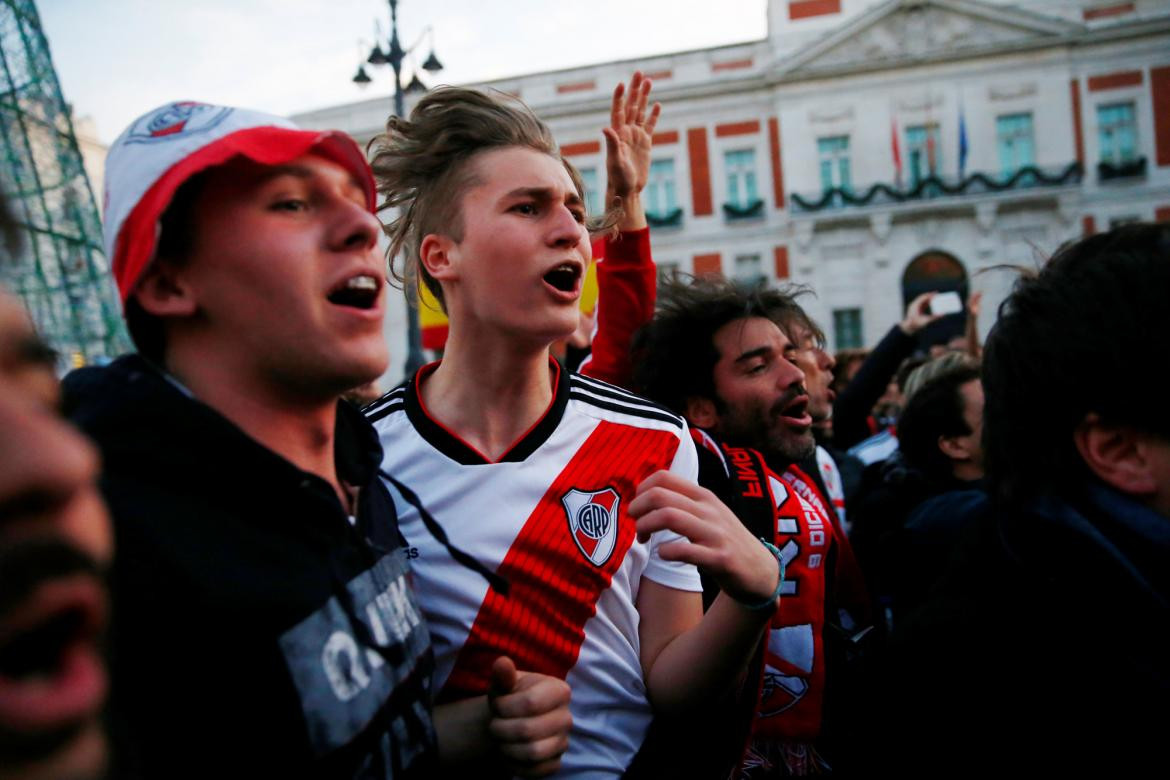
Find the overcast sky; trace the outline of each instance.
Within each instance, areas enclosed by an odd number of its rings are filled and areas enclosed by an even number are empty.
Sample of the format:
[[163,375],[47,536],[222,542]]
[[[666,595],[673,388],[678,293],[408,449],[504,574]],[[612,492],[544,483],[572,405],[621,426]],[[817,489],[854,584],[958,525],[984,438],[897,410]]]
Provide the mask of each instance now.
[[[40,0],[37,4],[66,100],[74,105],[77,116],[92,116],[100,139],[109,144],[135,117],[162,103],[177,99],[195,99],[287,114],[391,93],[389,67],[369,68],[376,81],[363,92],[350,81],[373,43],[375,20],[381,25],[383,42],[388,36],[389,4],[381,0]],[[628,58],[765,38],[767,0],[590,0],[566,3],[526,0],[400,0],[400,37],[405,47],[415,42],[428,24],[434,27],[436,51],[446,69],[436,78],[424,72],[426,83],[462,83]],[[419,64],[430,51],[425,40],[416,50]]]

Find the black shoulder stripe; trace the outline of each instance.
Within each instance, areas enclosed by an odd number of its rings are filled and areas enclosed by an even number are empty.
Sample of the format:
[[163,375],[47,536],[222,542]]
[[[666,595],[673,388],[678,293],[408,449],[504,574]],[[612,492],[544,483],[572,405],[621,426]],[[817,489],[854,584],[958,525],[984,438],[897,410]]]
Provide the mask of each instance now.
[[365,413],[367,421],[372,424],[390,415],[395,412],[403,409],[405,405],[403,401],[400,400],[395,403],[390,403],[377,409],[371,410],[367,409]]
[[638,395],[630,393],[611,385],[574,374],[573,379],[579,378],[585,381],[578,382],[578,389],[584,392],[590,392],[620,401],[625,403],[672,414],[671,410],[657,403]]
[[653,408],[673,414],[671,410],[655,401],[627,390],[621,387],[588,377],[580,376],[581,381],[579,385],[581,389],[592,391],[615,398],[619,398],[629,402]]
[[571,381],[580,385],[592,387],[601,390],[606,390],[630,397],[631,399],[644,401],[646,400],[622,387],[578,373],[571,374]]
[[384,394],[381,397],[370,403],[361,409],[362,413],[368,416],[379,410],[383,405],[399,401],[404,397],[405,390],[405,386],[400,386]]
[[607,401],[579,392],[571,391],[568,397],[572,400],[577,400],[604,409],[615,412],[648,419],[654,419],[670,423],[681,430],[684,426],[682,419],[672,414],[660,411],[656,409],[637,406],[629,406],[619,403]]

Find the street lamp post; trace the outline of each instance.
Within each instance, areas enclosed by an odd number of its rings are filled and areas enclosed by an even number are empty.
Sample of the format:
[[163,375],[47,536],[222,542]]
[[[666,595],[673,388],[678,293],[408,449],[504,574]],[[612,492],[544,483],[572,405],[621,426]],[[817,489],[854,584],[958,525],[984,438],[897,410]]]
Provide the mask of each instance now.
[[[404,49],[400,44],[397,23],[397,0],[388,0],[391,14],[391,30],[387,48],[384,52],[376,41],[366,63],[373,65],[387,64],[392,68],[394,76],[394,113],[401,118],[405,113],[404,98],[405,92],[425,91],[426,87],[415,73],[405,90],[400,82],[403,62],[432,30],[428,25],[423,34],[411,47]],[[404,370],[407,377],[411,377],[424,362],[418,318],[418,296],[416,283],[407,283],[405,291],[407,302],[407,354]],[[421,67],[429,72],[436,72],[443,69],[434,52],[432,39],[432,50]],[[372,81],[360,64],[353,81],[363,87]]]

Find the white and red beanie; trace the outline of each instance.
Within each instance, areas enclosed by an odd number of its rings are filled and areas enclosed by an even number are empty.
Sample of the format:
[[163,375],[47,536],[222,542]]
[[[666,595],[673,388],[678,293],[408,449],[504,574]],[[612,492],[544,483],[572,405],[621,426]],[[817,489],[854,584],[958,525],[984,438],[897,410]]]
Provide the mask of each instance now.
[[375,212],[376,189],[369,163],[358,145],[343,132],[303,130],[287,119],[254,111],[182,100],[158,108],[137,119],[111,146],[106,161],[104,202],[104,245],[123,305],[155,254],[160,231],[160,219],[178,188],[193,175],[241,155],[262,165],[281,165],[312,151],[346,168],[364,187],[370,212]]

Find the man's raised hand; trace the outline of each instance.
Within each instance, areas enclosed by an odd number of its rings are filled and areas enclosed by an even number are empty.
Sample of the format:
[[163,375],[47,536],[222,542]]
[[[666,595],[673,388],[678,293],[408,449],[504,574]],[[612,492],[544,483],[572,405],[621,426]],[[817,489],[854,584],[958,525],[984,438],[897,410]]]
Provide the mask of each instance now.
[[661,109],[660,104],[654,103],[647,114],[648,99],[653,83],[638,70],[633,76],[628,87],[620,82],[615,89],[611,105],[610,127],[603,129],[607,150],[607,196],[621,198],[623,202],[640,193],[647,183],[653,134]]
[[931,314],[929,310],[930,301],[938,293],[933,291],[920,294],[908,305],[904,319],[899,324],[899,328],[907,335],[913,335],[931,323],[941,318],[941,315]]

